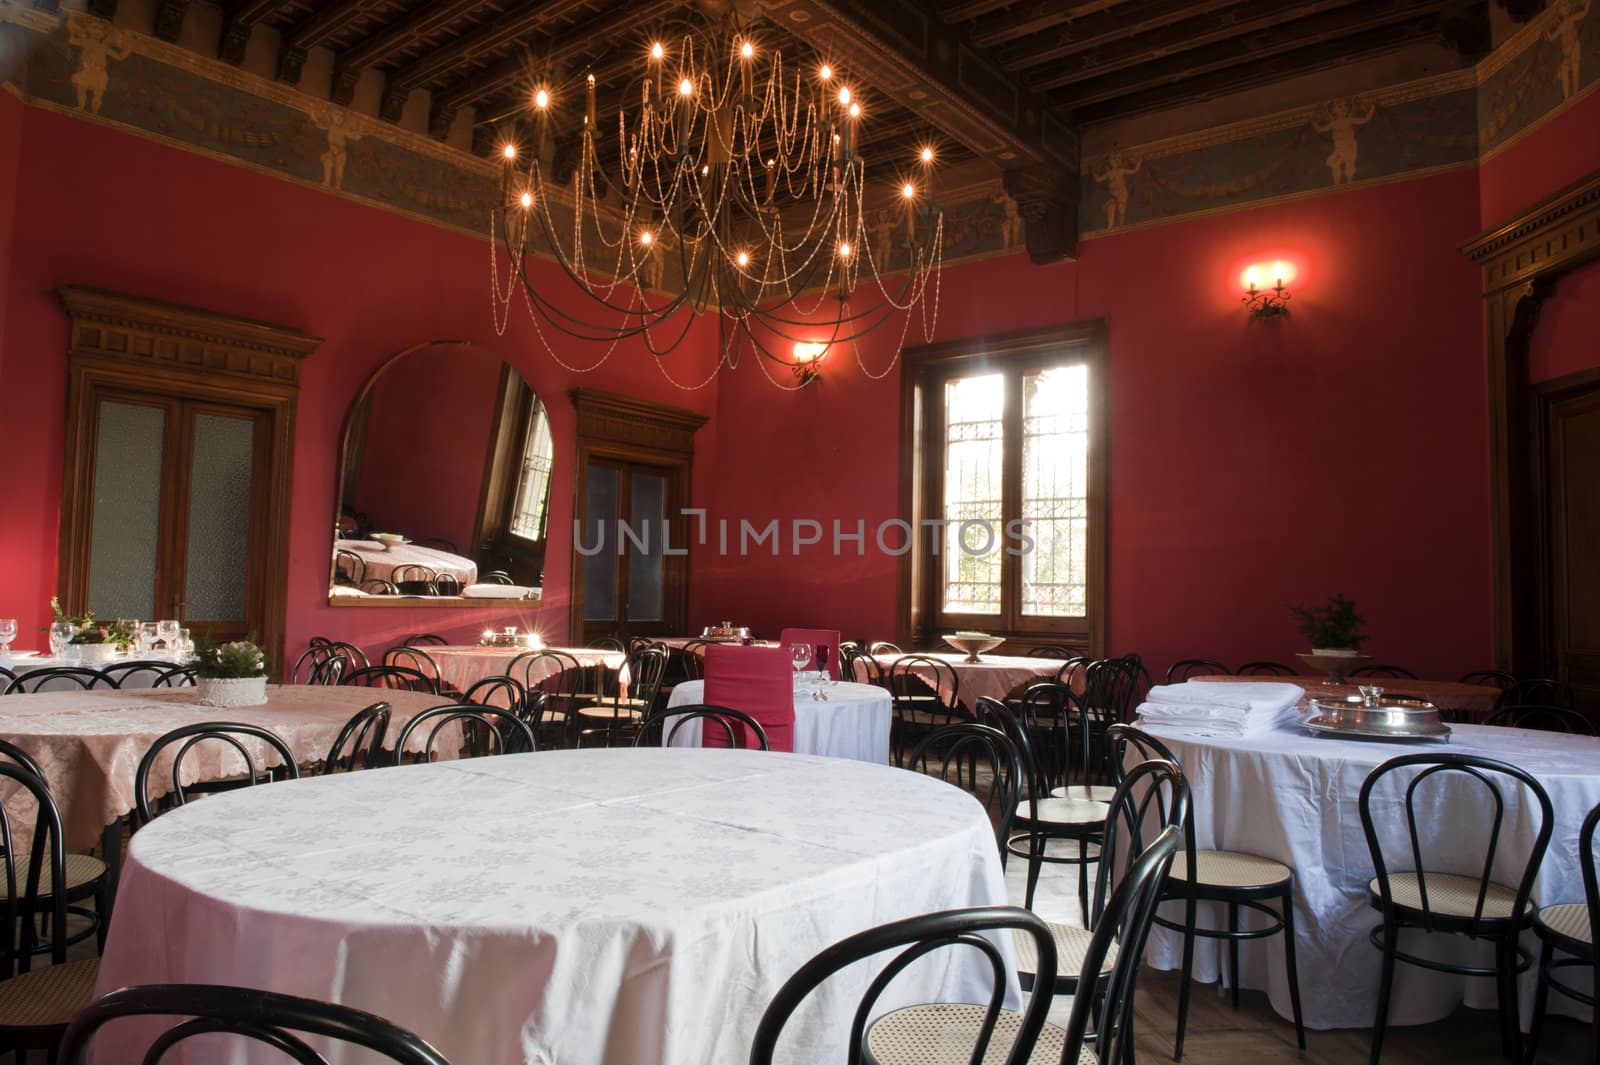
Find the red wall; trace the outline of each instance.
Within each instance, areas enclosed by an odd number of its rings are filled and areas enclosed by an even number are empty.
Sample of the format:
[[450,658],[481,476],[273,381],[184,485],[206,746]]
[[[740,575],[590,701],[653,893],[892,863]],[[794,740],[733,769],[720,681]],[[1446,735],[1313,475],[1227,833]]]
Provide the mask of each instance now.
[[1600,367],[1600,261],[1595,261],[1560,279],[1553,294],[1544,302],[1529,348],[1529,379],[1536,383],[1583,370]]
[[[15,211],[22,126],[24,117],[24,106],[16,96],[0,87],[0,336],[2,336],[6,317],[8,280],[10,268],[12,235]],[[0,373],[4,369],[6,358],[5,350],[0,347]]]
[[1600,168],[1600,90],[1591,89],[1586,98],[1482,163],[1479,169],[1481,228],[1490,228]]
[[473,538],[503,362],[492,354],[457,345],[429,347],[405,355],[385,369],[372,388],[361,463],[353,495],[355,509],[367,515],[375,531],[397,532],[414,539],[445,538],[470,557],[474,551]]
[[[1477,183],[1468,171],[1085,241],[1077,263],[1039,269],[1020,255],[946,270],[936,340],[946,340],[1104,317],[1110,343],[1110,649],[1139,651],[1154,668],[1185,656],[1286,659],[1304,646],[1284,607],[1339,592],[1353,596],[1369,621],[1370,652],[1430,676],[1452,676],[1490,662],[1488,493],[1481,316],[1477,271],[1454,247],[1478,228]],[[897,511],[899,373],[868,381],[847,349],[831,353],[820,388],[781,395],[746,366],[721,383],[717,414],[721,438],[741,445],[720,455],[704,499],[716,519],[811,517],[874,525]],[[769,632],[783,625],[827,625],[864,638],[892,638],[896,623],[896,564],[868,542],[868,557],[832,558],[812,548],[798,567],[792,558],[702,558],[698,621],[733,619]],[[1252,323],[1238,303],[1237,279],[1245,263],[1280,257],[1299,265],[1290,317]],[[899,330],[861,344],[861,357],[875,373],[887,364]]]
[[[543,605],[518,608],[331,608],[326,600],[340,434],[350,403],[373,370],[395,352],[440,337],[464,339],[505,356],[548,403],[558,455],[549,527],[551,558],[567,558],[571,532],[573,410],[565,391],[577,385],[625,392],[708,412],[712,391],[683,392],[668,382],[639,347],[624,347],[593,374],[571,375],[554,364],[518,307],[505,337],[496,337],[490,321],[484,244],[479,240],[51,112],[24,109],[18,205],[10,272],[0,413],[8,444],[6,505],[0,509],[0,604],[21,619],[24,634],[45,623],[57,576],[57,538],[65,408],[67,321],[52,292],[60,284],[90,285],[290,325],[326,339],[304,363],[295,439],[287,643],[292,656],[315,633],[379,648],[412,631],[468,636],[489,624],[518,624],[565,636],[570,571],[564,564],[547,570]],[[694,342],[675,357],[674,371],[684,380],[704,378],[712,345]],[[569,363],[592,357],[587,347],[563,353]],[[703,454],[710,453],[713,435],[703,431]]]

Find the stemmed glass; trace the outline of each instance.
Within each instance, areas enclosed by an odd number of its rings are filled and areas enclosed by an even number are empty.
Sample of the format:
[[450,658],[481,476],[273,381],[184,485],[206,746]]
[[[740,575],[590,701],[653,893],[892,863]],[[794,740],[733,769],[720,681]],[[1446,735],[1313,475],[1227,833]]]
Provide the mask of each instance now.
[[174,619],[162,619],[157,624],[157,635],[169,654],[175,651],[180,629],[178,621]]
[[140,657],[146,657],[152,653],[158,641],[157,631],[158,627],[157,622],[141,622],[135,630],[136,649]]
[[811,645],[797,642],[790,645],[791,660],[796,673],[797,687],[801,680],[801,674],[811,663],[815,652]]
[[827,668],[830,647],[825,644],[816,645],[815,654],[819,685],[826,685],[830,683],[830,678]]
[[73,625],[69,621],[59,620],[52,623],[49,630],[49,637],[51,657],[58,660],[63,658],[75,634]]
[[10,644],[17,634],[17,621],[13,618],[0,618],[0,657],[8,656],[10,652]]

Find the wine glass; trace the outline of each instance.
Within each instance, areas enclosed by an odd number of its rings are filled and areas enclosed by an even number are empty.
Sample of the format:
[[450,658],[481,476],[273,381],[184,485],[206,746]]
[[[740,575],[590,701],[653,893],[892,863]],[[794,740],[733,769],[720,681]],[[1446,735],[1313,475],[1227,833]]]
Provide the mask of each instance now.
[[17,621],[13,618],[0,618],[0,657],[8,656],[10,652],[9,644],[15,639],[17,633]]
[[131,650],[136,657],[143,657],[147,649],[142,638],[143,627],[144,623],[136,618],[127,622],[128,628],[131,638]]
[[49,630],[49,640],[52,659],[62,659],[75,634],[74,627],[69,621],[59,620],[52,623]]
[[801,673],[812,663],[814,652],[812,645],[797,642],[790,645],[791,660],[796,673],[797,685],[801,679]]
[[818,685],[825,685],[831,682],[827,667],[830,648],[825,644],[818,644],[815,650],[815,656],[818,673]]
[[142,622],[135,631],[136,645],[141,657],[147,656],[153,652],[158,642],[158,626],[156,622]]
[[180,629],[179,622],[174,619],[162,619],[157,624],[157,637],[163,644],[165,648],[170,654],[175,648]]
[[178,646],[177,661],[181,663],[186,662],[193,658],[195,653],[195,647],[190,628],[180,628],[178,638]]

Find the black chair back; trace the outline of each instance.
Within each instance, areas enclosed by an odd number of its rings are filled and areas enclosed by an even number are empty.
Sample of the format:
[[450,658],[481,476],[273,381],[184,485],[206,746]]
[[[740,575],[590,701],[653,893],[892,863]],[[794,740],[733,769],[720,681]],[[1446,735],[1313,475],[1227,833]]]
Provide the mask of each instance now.
[[442,636],[429,633],[418,633],[409,635],[402,641],[402,645],[410,647],[437,646],[447,645],[448,641]]
[[785,982],[762,1016],[753,1039],[748,1065],[771,1065],[785,1024],[816,988],[833,975],[861,961],[889,951],[898,951],[869,985],[855,1013],[849,1029],[846,1062],[863,1062],[863,1044],[868,1022],[881,995],[907,966],[941,949],[976,950],[989,964],[992,981],[982,1029],[967,1065],[999,1060],[1009,1065],[1026,1064],[1041,1031],[1054,996],[1044,992],[1030,996],[1013,1045],[1003,1058],[989,1056],[989,1043],[1003,1005],[1007,988],[1008,964],[994,940],[1020,932],[1034,941],[1043,988],[1053,984],[1058,965],[1055,943],[1048,926],[1029,910],[1009,906],[975,908],[928,914],[897,921],[853,935],[823,950]]
[[597,638],[587,645],[588,649],[627,654],[628,646],[620,639],[614,636]]
[[439,594],[436,582],[438,574],[433,568],[423,565],[414,563],[395,567],[391,573],[389,579],[402,595],[414,595],[435,596]]
[[[270,771],[275,770],[292,779],[299,778],[299,769],[292,751],[282,739],[270,730],[247,723],[229,722],[203,722],[177,728],[158,738],[145,753],[137,768],[135,778],[135,801],[140,824],[148,823],[160,812],[151,803],[149,780],[161,753],[172,744],[181,744],[172,756],[171,767],[172,790],[166,798],[164,809],[183,805],[186,801],[185,786],[182,782],[182,765],[184,757],[199,744],[206,741],[216,741],[231,747],[243,762],[245,775],[206,783],[201,791],[214,792],[252,786],[270,779]],[[280,764],[271,766],[253,756],[243,739],[254,739],[277,755]]]
[[367,580],[365,561],[360,555],[347,549],[336,549],[334,557],[334,580],[336,584],[359,587]]
[[628,678],[628,698],[641,704],[647,714],[651,711],[660,690],[668,655],[665,645],[651,643],[635,648],[629,655],[626,667]]
[[463,740],[462,755],[472,757],[531,752],[537,750],[534,733],[525,722],[510,711],[476,704],[449,704],[428,709],[414,716],[401,730],[395,747],[394,763],[403,764],[411,736],[426,725],[428,729],[420,748],[412,753],[417,762],[432,762],[434,755],[434,746],[445,726],[460,722]]
[[191,672],[176,666],[170,661],[144,660],[103,666],[99,672],[110,679],[117,688],[129,688],[171,686],[171,674]]
[[358,686],[408,691],[438,695],[437,680],[416,669],[403,666],[379,665],[356,668],[343,674],[338,683],[343,686]]
[[196,678],[196,672],[193,666],[176,666],[170,668],[163,674],[152,682],[152,688],[161,688],[190,687],[195,686]]
[[481,678],[473,683],[462,694],[461,702],[494,707],[511,711],[532,722],[532,717],[527,713],[528,692],[522,683],[511,676],[495,675]]
[[0,696],[9,692],[11,684],[17,679],[17,674],[8,668],[4,667],[0,667]]
[[1493,687],[1498,689],[1502,692],[1511,691],[1517,688],[1519,682],[1513,674],[1497,670],[1477,670],[1463,674],[1459,679],[1459,683]]
[[1581,711],[1558,705],[1517,704],[1501,706],[1481,722],[1489,725],[1590,736],[1596,735],[1595,721]]
[[[1497,779],[1523,786],[1538,806],[1536,836],[1516,888],[1512,917],[1519,925],[1527,911],[1533,884],[1553,830],[1553,807],[1545,789],[1528,772],[1507,763],[1475,755],[1425,752],[1393,758],[1376,767],[1365,779],[1358,795],[1359,812],[1375,871],[1386,926],[1395,920],[1391,873],[1374,812],[1373,792],[1384,778],[1404,768],[1421,768],[1404,788],[1402,808],[1409,845],[1410,872],[1416,874],[1425,927],[1429,930],[1463,930],[1475,935],[1484,919],[1484,906],[1493,871],[1505,809],[1505,799]],[[1480,787],[1488,800],[1491,814],[1481,868],[1474,871],[1479,887],[1470,919],[1438,914],[1431,905],[1427,885],[1427,868],[1417,818],[1417,797],[1424,783],[1461,779],[1464,788]],[[1431,817],[1434,811],[1452,806],[1463,806],[1461,794],[1447,796],[1433,795],[1424,807]],[[1463,855],[1472,849],[1463,832],[1451,831],[1446,850]],[[1455,870],[1435,868],[1435,872],[1452,874]]]
[[462,585],[460,579],[452,573],[445,572],[437,575],[432,582],[435,594],[442,596],[460,596],[462,589]]
[[1075,657],[1073,650],[1063,645],[1046,644],[1030,648],[1025,653],[1026,657],[1067,660]]
[[404,644],[389,649],[384,652],[382,664],[386,666],[399,667],[412,670],[429,679],[434,694],[440,693],[443,689],[442,673],[436,659],[419,647]]
[[1001,729],[976,722],[964,722],[937,729],[925,736],[906,757],[903,768],[932,775],[967,791],[979,800],[994,826],[1003,869],[1008,855],[1007,844],[1025,780],[1021,754],[1012,739]]
[[1167,671],[1165,683],[1170,684],[1182,683],[1195,675],[1232,675],[1232,670],[1222,663],[1214,660],[1202,659],[1183,659],[1175,662]]
[[920,711],[934,715],[935,724],[953,724],[966,717],[959,708],[959,676],[949,661],[925,655],[903,655],[892,662],[888,674],[889,688],[897,716],[907,711]]
[[1550,678],[1524,678],[1517,682],[1514,697],[1518,703],[1537,705],[1553,705],[1565,707],[1573,707],[1573,695],[1570,685],[1562,680]]
[[[153,1016],[184,1018],[155,1038],[140,1059],[146,1065],[159,1065],[169,1051],[191,1037],[224,1033],[277,1049],[301,1065],[327,1065],[328,1059],[311,1047],[300,1035],[311,1035],[369,1049],[396,1065],[449,1065],[448,1061],[424,1040],[378,1016],[345,1006],[254,989],[192,984],[125,986],[98,997],[76,1015],[64,1034],[58,1052],[61,1065],[86,1065],[95,1033],[108,1022],[124,1017]],[[100,1047],[100,1058],[110,1057],[109,1046]],[[347,1055],[338,1055],[336,1061],[351,1060]]]
[[576,656],[564,651],[549,649],[518,654],[507,666],[505,675],[523,687],[527,720],[546,735],[547,741],[559,740],[574,727],[575,716],[579,707],[597,700],[606,689],[605,668],[599,665],[583,665]]
[[840,668],[842,681],[870,684],[881,687],[885,685],[885,673],[876,658],[859,648],[845,649],[841,647]]
[[21,673],[8,683],[4,694],[20,694],[37,693],[42,691],[85,690],[100,688],[115,689],[119,687],[117,682],[101,670],[85,667],[68,666],[42,668]]
[[867,652],[872,655],[899,655],[904,653],[898,645],[887,641],[874,641],[868,644]]
[[[646,719],[632,740],[635,748],[650,746],[670,746],[679,729],[690,720],[702,720],[702,731],[714,722],[721,729],[727,740],[726,746],[730,748],[745,748],[745,736],[753,737],[760,750],[771,751],[768,737],[759,722],[745,712],[726,707],[707,704],[696,704],[665,708]],[[662,742],[661,733],[670,719],[675,721]]]
[[705,649],[710,645],[710,641],[699,639],[694,639],[686,642],[677,654],[679,658],[685,678],[689,680],[700,680],[704,678],[704,661]]
[[378,702],[359,710],[343,727],[331,746],[322,768],[323,775],[374,767],[383,764],[382,753],[383,742],[391,717],[391,709],[388,703]]
[[1297,671],[1288,665],[1275,661],[1264,660],[1248,662],[1239,667],[1235,675],[1240,676],[1297,676]]
[[[35,762],[23,752],[7,743],[5,753],[17,762],[0,762],[0,781],[12,781],[15,795],[0,807],[0,864],[6,896],[0,902],[5,927],[0,930],[0,977],[28,971],[39,940],[38,917],[49,914],[45,928],[66,929],[68,892],[57,890],[46,894],[44,907],[40,904],[40,889],[45,871],[49,872],[51,885],[67,884],[61,815]],[[36,807],[29,860],[25,875],[18,881],[18,854],[14,844],[12,819],[22,792],[33,798]],[[67,936],[58,934],[50,936],[51,961],[57,965],[66,962]]]
[[401,594],[399,588],[390,580],[383,578],[368,578],[361,583],[360,590],[368,595],[383,596],[397,596]]

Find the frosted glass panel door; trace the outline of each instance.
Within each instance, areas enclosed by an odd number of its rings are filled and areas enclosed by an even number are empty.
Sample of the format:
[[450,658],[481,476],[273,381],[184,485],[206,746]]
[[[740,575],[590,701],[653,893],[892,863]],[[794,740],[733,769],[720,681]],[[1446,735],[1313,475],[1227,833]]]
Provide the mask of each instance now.
[[617,548],[621,471],[615,468],[596,465],[587,470],[585,492],[585,512],[580,549],[584,555],[583,622],[605,623],[601,627],[613,626],[617,618],[617,581],[619,554]]
[[250,556],[256,425],[254,418],[200,412],[192,418],[186,558],[182,615],[194,626],[240,626],[247,621],[247,580]]
[[666,522],[665,504],[667,481],[663,476],[638,472],[630,477],[630,524],[635,536],[628,539],[628,621],[633,622],[660,622],[663,617],[663,539]]
[[163,470],[169,409],[165,407],[106,399],[98,404],[88,596],[88,608],[100,618],[154,618],[159,557]]

